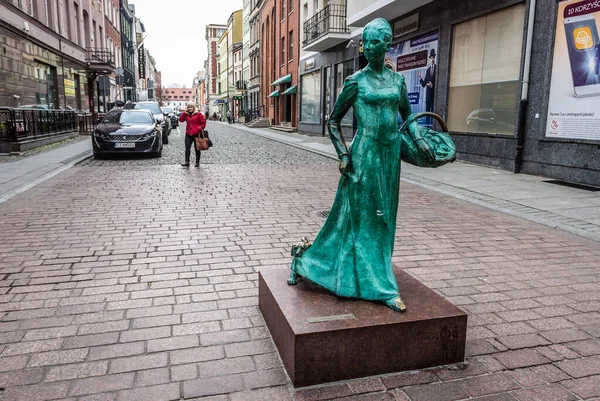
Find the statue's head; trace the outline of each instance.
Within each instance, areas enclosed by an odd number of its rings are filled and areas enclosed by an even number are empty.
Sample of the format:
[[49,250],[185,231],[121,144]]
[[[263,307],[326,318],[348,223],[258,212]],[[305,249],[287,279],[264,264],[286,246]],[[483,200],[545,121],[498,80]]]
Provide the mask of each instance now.
[[388,21],[382,18],[377,18],[367,24],[363,30],[362,38],[363,42],[363,52],[368,61],[370,62],[378,60],[383,61],[386,53],[391,48],[392,36],[392,30]]

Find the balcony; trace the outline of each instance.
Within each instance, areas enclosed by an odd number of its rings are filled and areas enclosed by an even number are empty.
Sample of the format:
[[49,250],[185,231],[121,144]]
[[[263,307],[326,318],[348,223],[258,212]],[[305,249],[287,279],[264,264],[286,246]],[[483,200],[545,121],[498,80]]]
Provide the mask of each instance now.
[[350,39],[350,31],[346,23],[346,5],[331,4],[320,11],[304,23],[303,27],[304,31],[303,51],[314,51],[318,52],[325,51],[349,39]]
[[114,62],[114,58],[113,53],[109,50],[105,48],[88,48],[86,51],[86,58],[85,60],[89,70],[93,71],[99,74],[105,73],[109,73],[113,72],[115,67]]
[[381,17],[390,20],[403,15],[433,1],[433,0],[348,0],[348,9],[347,26],[360,27],[364,26],[373,19]]

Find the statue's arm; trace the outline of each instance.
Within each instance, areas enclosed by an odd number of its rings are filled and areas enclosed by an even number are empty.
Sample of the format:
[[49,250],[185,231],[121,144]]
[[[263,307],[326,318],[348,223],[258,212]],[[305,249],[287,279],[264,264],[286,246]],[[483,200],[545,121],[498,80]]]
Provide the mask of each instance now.
[[327,123],[328,132],[339,159],[344,155],[348,156],[349,151],[341,131],[341,121],[354,102],[358,92],[358,85],[355,76],[349,76],[345,81],[344,85],[340,94],[336,100],[332,113]]
[[[400,80],[401,91],[401,96],[399,104],[399,111],[402,117],[403,121],[405,121],[413,114],[412,110],[408,96],[408,93],[404,77],[403,75],[399,74]],[[415,140],[421,136],[417,129],[418,125],[417,121],[412,121],[408,127],[408,131],[413,139]]]

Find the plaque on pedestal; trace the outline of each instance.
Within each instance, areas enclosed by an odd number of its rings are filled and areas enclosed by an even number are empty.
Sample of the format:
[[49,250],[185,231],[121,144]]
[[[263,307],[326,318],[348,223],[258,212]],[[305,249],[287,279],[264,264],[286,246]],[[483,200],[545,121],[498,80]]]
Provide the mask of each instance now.
[[286,285],[290,270],[283,268],[259,273],[259,306],[294,387],[300,387],[369,376],[432,367],[464,361],[467,321],[467,314],[400,269],[395,272],[400,291],[408,309],[405,313],[396,312],[382,304],[365,301],[340,298],[301,278],[296,286]]

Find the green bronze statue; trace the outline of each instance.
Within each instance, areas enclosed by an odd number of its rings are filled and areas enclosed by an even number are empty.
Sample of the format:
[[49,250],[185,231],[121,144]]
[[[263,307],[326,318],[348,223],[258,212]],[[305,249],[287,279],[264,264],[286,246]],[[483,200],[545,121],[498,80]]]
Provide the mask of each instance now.
[[[288,281],[290,285],[296,284],[300,276],[342,297],[382,302],[394,310],[405,311],[406,307],[398,289],[393,270],[392,260],[399,196],[400,160],[422,167],[437,167],[455,160],[455,146],[448,134],[431,130],[418,125],[416,116],[412,114],[404,77],[384,67],[385,54],[391,47],[392,31],[388,21],[380,18],[372,21],[363,30],[363,47],[368,66],[347,78],[328,122],[328,131],[339,158],[340,178],[335,200],[328,217],[312,246],[305,237],[292,248],[292,272]],[[352,106],[358,125],[358,130],[349,150],[341,132],[340,121]],[[398,110],[404,122],[399,131],[397,120]]]

